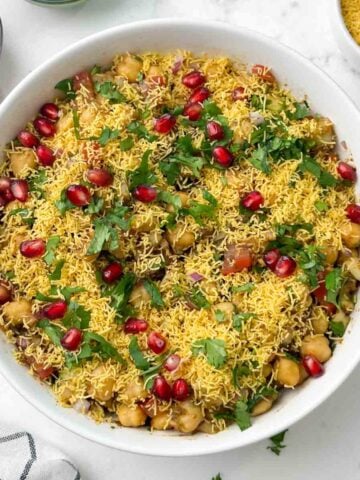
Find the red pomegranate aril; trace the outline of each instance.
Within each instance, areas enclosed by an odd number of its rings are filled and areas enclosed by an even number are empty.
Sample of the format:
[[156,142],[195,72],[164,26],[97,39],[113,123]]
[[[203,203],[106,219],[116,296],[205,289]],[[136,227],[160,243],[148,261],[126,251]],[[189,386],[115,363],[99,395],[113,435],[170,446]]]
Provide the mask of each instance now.
[[206,99],[210,97],[211,93],[209,89],[205,87],[198,87],[191,95],[188,101],[188,103],[203,103]]
[[272,249],[265,253],[263,257],[265,265],[269,268],[269,269],[274,270],[275,267],[281,256],[280,251],[277,249]]
[[225,147],[221,146],[220,146],[213,148],[212,154],[215,161],[220,165],[225,168],[226,168],[230,167],[233,162],[234,158],[230,150]]
[[12,291],[10,285],[5,282],[1,280],[0,281],[0,305],[3,305],[9,301],[12,297]]
[[135,199],[144,203],[150,203],[154,201],[156,199],[157,195],[157,190],[153,187],[145,185],[138,185],[133,192],[133,195]]
[[146,331],[148,327],[148,323],[145,320],[131,317],[127,320],[126,321],[124,325],[124,332],[128,334],[137,334]]
[[69,329],[61,339],[60,342],[64,349],[71,351],[73,351],[77,350],[81,343],[83,336],[82,331],[77,328],[74,327]]
[[67,188],[66,193],[66,195],[69,201],[74,205],[80,207],[85,206],[89,204],[91,200],[91,196],[90,192],[86,186],[77,184],[78,185],[71,185]]
[[41,107],[40,111],[41,115],[51,120],[55,121],[58,119],[59,115],[59,108],[53,103],[46,103]]
[[259,209],[264,202],[264,199],[261,193],[257,191],[252,191],[245,195],[241,201],[242,206],[252,211],[255,211]]
[[355,168],[348,164],[344,162],[339,162],[337,169],[338,174],[345,180],[352,181],[350,182],[355,182],[357,178],[357,173]]
[[206,126],[206,132],[208,137],[210,141],[218,140],[218,141],[223,139],[224,137],[224,131],[221,125],[218,123],[214,121],[209,121]]
[[25,147],[30,148],[36,147],[38,145],[39,141],[37,137],[33,134],[27,131],[20,131],[17,137],[18,141]]
[[0,180],[0,192],[4,192],[10,189],[11,182],[10,178],[6,177],[1,177]]
[[275,266],[273,270],[276,275],[281,278],[285,278],[293,274],[297,266],[295,260],[290,257],[286,256],[281,256]]
[[50,121],[49,119],[41,117],[39,117],[35,119],[33,123],[34,127],[39,134],[44,137],[52,137],[54,136],[56,132],[56,128],[55,124]]
[[203,108],[201,104],[199,103],[191,103],[193,104],[189,104],[185,105],[183,112],[183,115],[187,117],[191,121],[196,121],[200,119],[202,110]]
[[235,101],[243,101],[247,99],[247,95],[245,93],[245,88],[240,86],[240,87],[235,88],[232,93],[232,99]]
[[163,376],[159,375],[155,377],[152,389],[152,393],[158,398],[162,400],[169,401],[171,398],[172,394],[172,390],[169,384]]
[[103,269],[102,273],[102,277],[103,281],[109,284],[113,283],[121,277],[123,273],[123,269],[121,265],[121,264],[114,262],[109,264]]
[[66,313],[68,308],[67,303],[63,300],[57,300],[45,306],[42,311],[42,316],[46,317],[48,319],[52,320],[59,319],[64,317]]
[[329,316],[333,316],[336,313],[337,309],[336,305],[332,303],[325,301],[324,301],[320,303],[321,307],[325,309],[325,310]]
[[147,343],[149,348],[155,353],[158,354],[162,353],[166,348],[167,344],[166,339],[160,334],[156,332],[151,332],[148,337]]
[[23,203],[27,201],[29,189],[28,188],[28,184],[26,180],[13,180],[12,182],[11,180],[10,190],[14,198],[15,199]]
[[310,376],[315,377],[317,377],[322,376],[325,370],[323,366],[317,359],[317,358],[312,355],[307,355],[302,359],[302,363],[305,369]]
[[154,128],[156,132],[163,134],[167,134],[168,133],[173,129],[176,124],[176,117],[168,113],[167,113],[154,120],[156,121],[154,123]]
[[325,281],[320,281],[316,289],[312,291],[312,295],[320,302],[323,302],[326,297],[327,292],[325,284]]
[[201,86],[205,83],[206,79],[204,75],[201,72],[197,71],[193,71],[184,75],[182,79],[182,82],[187,88],[194,89]]
[[113,182],[113,176],[108,170],[104,169],[96,168],[98,169],[94,169],[88,170],[87,175],[87,179],[93,184],[99,187],[106,187],[110,186]]
[[44,241],[41,239],[35,239],[33,240],[28,240],[21,242],[20,247],[20,252],[24,257],[29,258],[35,258],[44,255],[46,249],[46,245]]
[[183,401],[188,397],[190,393],[190,389],[188,384],[185,380],[180,378],[175,381],[172,387],[172,395],[175,400],[179,401]]
[[40,164],[44,167],[52,167],[56,157],[55,157],[54,153],[50,148],[45,145],[39,145],[36,150],[36,154]]
[[360,224],[360,205],[354,204],[349,204],[346,208],[346,212],[347,216],[353,223]]
[[1,193],[1,195],[5,202],[5,204],[7,204],[15,200],[15,198],[13,194],[10,189],[8,189]]
[[171,372],[175,371],[178,367],[181,361],[181,357],[180,356],[176,354],[171,354],[166,360],[164,364],[164,368],[168,371]]
[[1,192],[0,193],[0,207],[3,207],[7,205],[8,204],[7,200],[6,200]]

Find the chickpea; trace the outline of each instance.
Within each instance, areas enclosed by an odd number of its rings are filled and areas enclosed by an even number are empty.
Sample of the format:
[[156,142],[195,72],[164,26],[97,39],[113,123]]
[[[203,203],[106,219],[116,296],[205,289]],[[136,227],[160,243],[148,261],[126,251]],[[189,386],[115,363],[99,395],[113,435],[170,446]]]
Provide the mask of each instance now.
[[70,112],[63,115],[61,116],[57,122],[56,126],[57,132],[57,133],[61,133],[70,129],[73,127],[73,117],[71,112]]
[[317,127],[315,133],[314,138],[318,143],[323,144],[333,144],[335,140],[335,135],[333,123],[329,119],[324,117],[316,118]]
[[33,151],[29,149],[24,151],[11,153],[10,156],[10,167],[12,171],[16,177],[22,177],[27,176],[30,170],[35,169],[37,164],[35,155]]
[[32,312],[31,304],[28,300],[24,299],[20,299],[10,302],[6,303],[3,308],[3,312],[5,317],[12,325],[17,326],[23,323],[25,319],[30,319],[33,317]]
[[156,218],[151,215],[147,216],[145,219],[143,215],[136,215],[136,213],[133,217],[133,222],[132,220],[131,228],[134,232],[139,233],[146,233],[151,231],[156,227],[157,223],[157,222]]
[[338,257],[338,251],[335,249],[330,244],[326,244],[320,247],[322,252],[325,256],[325,261],[327,265],[334,265]]
[[202,412],[200,407],[195,405],[192,401],[188,400],[179,404],[180,413],[174,417],[174,428],[178,431],[185,433],[191,433],[195,431],[204,419]]
[[206,420],[202,422],[197,429],[197,431],[208,434],[212,434],[216,433],[214,430],[213,425],[212,423]]
[[286,387],[293,387],[299,383],[300,379],[300,373],[298,363],[290,359],[281,357],[277,360],[275,364],[275,378],[277,382]]
[[133,289],[130,296],[129,301],[135,308],[141,308],[141,306],[145,303],[149,303],[151,299],[151,298],[145,287],[141,282],[140,284],[136,285]]
[[322,335],[313,336],[307,335],[303,340],[300,350],[301,356],[303,357],[307,355],[312,355],[317,358],[318,361],[322,363],[327,361],[331,357],[332,353],[330,348],[328,339]]
[[220,302],[220,303],[213,305],[212,314],[214,320],[217,320],[216,317],[217,312],[221,312],[223,319],[222,321],[231,321],[233,315],[235,311],[235,308],[232,302]]
[[271,364],[267,363],[269,364],[264,364],[262,368],[262,375],[265,379],[266,378],[270,376],[272,372],[272,368]]
[[251,412],[251,416],[257,416],[262,414],[270,410],[272,407],[274,400],[272,397],[265,397],[257,402],[255,406],[253,407]]
[[162,240],[162,232],[159,230],[152,230],[154,231],[150,232],[149,237],[150,244],[154,247],[158,247],[160,244]]
[[313,329],[315,334],[323,334],[328,330],[329,324],[329,320],[324,310],[321,310],[322,314],[312,319],[311,322]]
[[128,384],[125,390],[125,394],[126,394],[129,400],[136,400],[143,399],[147,397],[148,393],[145,389],[143,384],[139,379],[139,383],[135,382]]
[[145,413],[141,408],[141,407],[137,405],[133,407],[129,407],[125,405],[121,405],[117,407],[116,412],[119,421],[122,426],[129,427],[138,427],[144,425],[147,417]]
[[187,250],[192,247],[195,243],[196,239],[194,233],[189,231],[185,230],[181,224],[178,224],[175,228],[171,230],[167,230],[166,234],[166,238],[168,241],[172,249],[176,253],[180,253]]
[[342,239],[346,246],[350,248],[355,248],[360,246],[360,225],[350,222],[344,224],[340,227],[340,231]]
[[106,372],[106,368],[103,365],[96,368],[92,373],[91,378],[88,385],[88,392],[91,397],[100,402],[105,402],[111,399],[113,395],[113,390],[115,383],[115,378],[114,378]]
[[165,412],[160,412],[151,419],[151,428],[155,429],[156,430],[167,430],[173,428],[173,427],[170,414]]
[[360,279],[360,259],[358,258],[350,257],[344,264],[344,265],[354,278],[359,281]]
[[124,77],[131,83],[136,82],[138,75],[141,71],[142,67],[142,63],[140,60],[129,54],[124,57],[122,62],[119,63],[116,68],[117,74]]
[[[96,117],[97,113],[95,109],[93,108],[87,107],[82,111],[80,116],[80,120],[83,125],[91,125],[94,121]],[[100,97],[103,98],[105,97]]]
[[[176,194],[180,199],[181,205],[184,209],[185,208],[189,206],[189,196],[187,193],[183,192],[177,192]],[[170,213],[174,212],[174,208],[173,205],[169,204],[168,204],[166,208],[166,211]]]

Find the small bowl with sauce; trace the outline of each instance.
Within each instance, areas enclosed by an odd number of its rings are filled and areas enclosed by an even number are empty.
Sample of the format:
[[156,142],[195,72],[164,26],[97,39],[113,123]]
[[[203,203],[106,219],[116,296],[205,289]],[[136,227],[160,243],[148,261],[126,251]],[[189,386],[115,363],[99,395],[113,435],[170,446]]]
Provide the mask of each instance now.
[[339,48],[352,67],[360,70],[360,0],[331,0],[329,11],[330,21],[333,33]]

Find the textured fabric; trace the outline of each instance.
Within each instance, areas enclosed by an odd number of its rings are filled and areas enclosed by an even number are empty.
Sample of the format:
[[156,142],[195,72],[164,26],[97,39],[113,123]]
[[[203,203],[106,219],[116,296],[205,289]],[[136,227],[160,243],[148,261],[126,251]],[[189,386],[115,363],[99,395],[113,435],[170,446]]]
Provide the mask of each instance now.
[[80,474],[72,462],[59,451],[27,432],[21,430],[0,425],[0,480],[81,480]]

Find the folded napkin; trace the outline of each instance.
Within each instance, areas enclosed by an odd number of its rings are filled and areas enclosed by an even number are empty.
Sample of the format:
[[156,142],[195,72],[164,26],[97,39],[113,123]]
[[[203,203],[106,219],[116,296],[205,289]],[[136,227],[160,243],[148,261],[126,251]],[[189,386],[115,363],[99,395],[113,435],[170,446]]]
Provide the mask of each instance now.
[[38,438],[25,431],[8,426],[0,425],[0,480],[81,480],[80,472],[64,454]]

